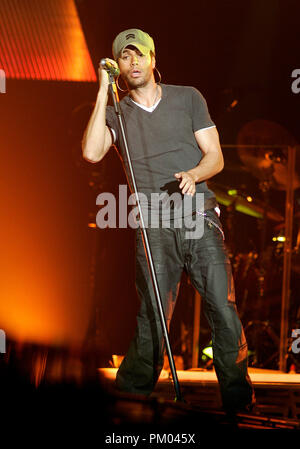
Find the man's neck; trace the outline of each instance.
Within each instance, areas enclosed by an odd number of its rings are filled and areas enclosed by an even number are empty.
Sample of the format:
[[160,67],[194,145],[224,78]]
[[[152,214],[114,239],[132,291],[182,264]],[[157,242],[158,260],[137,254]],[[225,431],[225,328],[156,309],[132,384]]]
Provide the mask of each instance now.
[[153,82],[149,83],[145,86],[138,88],[130,90],[130,96],[134,101],[147,107],[150,107],[157,102],[161,95],[161,87],[158,85],[153,81]]

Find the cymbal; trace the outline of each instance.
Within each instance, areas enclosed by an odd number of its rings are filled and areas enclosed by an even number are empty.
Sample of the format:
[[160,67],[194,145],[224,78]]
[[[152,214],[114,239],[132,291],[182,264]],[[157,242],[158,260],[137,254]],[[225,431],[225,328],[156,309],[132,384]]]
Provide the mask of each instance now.
[[[261,181],[268,181],[271,187],[277,190],[285,190],[288,183],[289,175],[287,168],[287,149],[280,148],[282,145],[289,146],[297,146],[297,142],[293,136],[283,127],[277,123],[266,120],[254,120],[244,125],[239,132],[237,138],[237,145],[241,147],[237,151],[238,156],[245,166],[248,171]],[[294,176],[294,189],[300,187],[300,178],[297,172],[300,168],[300,148],[296,153],[297,160],[296,161],[296,168]],[[242,148],[243,145],[256,145],[257,148],[250,149]],[[263,148],[264,145],[271,145],[275,148]],[[278,149],[274,147],[278,145]]]
[[284,218],[278,211],[271,207],[266,205],[263,201],[255,200],[249,195],[242,195],[238,193],[235,189],[229,189],[224,186],[221,186],[211,182],[209,182],[208,185],[211,190],[215,193],[217,201],[221,204],[225,206],[229,206],[234,205],[235,210],[250,216],[262,219],[264,216],[265,211],[266,213],[266,217],[271,220],[278,222],[282,222]]

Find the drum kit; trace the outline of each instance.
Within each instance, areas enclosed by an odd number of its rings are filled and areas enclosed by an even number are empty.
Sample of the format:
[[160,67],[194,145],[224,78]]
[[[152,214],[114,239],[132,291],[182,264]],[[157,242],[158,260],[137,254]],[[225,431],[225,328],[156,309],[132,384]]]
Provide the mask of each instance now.
[[[214,191],[218,202],[225,213],[224,225],[228,251],[231,260],[235,285],[237,306],[243,323],[249,347],[252,351],[252,366],[268,368],[275,368],[278,352],[280,321],[282,278],[285,235],[284,195],[288,182],[287,156],[288,146],[296,146],[297,144],[290,134],[278,124],[264,120],[256,120],[245,125],[240,131],[235,148],[240,163],[225,162],[224,172],[231,181],[231,185],[208,182],[209,188]],[[296,209],[293,224],[294,232],[291,271],[291,287],[297,291],[299,287],[300,259],[300,213]],[[253,235],[253,226],[256,227],[256,243],[245,251],[241,250],[241,246],[237,242],[237,236],[241,233],[246,241],[248,232]],[[292,327],[300,311],[292,292],[291,297],[291,325]],[[295,193],[300,186],[300,179],[297,169],[298,155],[296,150],[296,163],[293,187]],[[250,176],[256,187],[255,195],[244,186]],[[242,227],[238,222],[240,216],[244,216]],[[269,352],[263,346],[269,340]],[[236,185],[232,186],[232,179],[236,179]],[[242,178],[242,188],[238,180]]]

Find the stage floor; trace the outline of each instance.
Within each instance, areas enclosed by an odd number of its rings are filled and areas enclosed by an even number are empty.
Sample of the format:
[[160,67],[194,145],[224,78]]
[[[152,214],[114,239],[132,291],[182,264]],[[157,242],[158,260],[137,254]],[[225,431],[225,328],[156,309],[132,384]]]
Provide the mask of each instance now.
[[[251,380],[254,385],[260,385],[279,386],[292,385],[300,389],[300,374],[286,373],[276,370],[270,370],[254,368],[249,368],[248,370]],[[217,384],[217,378],[214,370],[191,369],[189,370],[177,370],[177,373],[179,381],[185,383],[208,383]],[[117,370],[116,368],[100,368],[99,372],[107,381],[113,381],[115,378]],[[159,383],[163,383],[170,380],[170,373],[166,370],[162,370],[159,380]]]
[[[300,374],[286,373],[275,370],[259,369],[250,367],[248,371],[254,387],[257,403],[256,412],[262,417],[270,418],[300,420]],[[222,404],[216,375],[214,370],[191,369],[189,370],[177,370],[178,379],[180,384],[182,395],[187,402],[203,410],[222,410]],[[159,398],[166,400],[174,399],[174,388],[171,380],[169,371],[163,370],[155,389],[150,397]],[[103,384],[109,389],[113,387],[113,383],[117,372],[117,368],[100,368],[99,373]]]

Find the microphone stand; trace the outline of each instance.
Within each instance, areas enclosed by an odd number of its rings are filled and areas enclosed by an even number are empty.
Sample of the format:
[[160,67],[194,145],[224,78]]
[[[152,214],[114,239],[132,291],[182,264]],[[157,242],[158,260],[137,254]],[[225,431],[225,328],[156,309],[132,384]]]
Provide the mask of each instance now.
[[152,255],[144,220],[141,206],[138,194],[136,182],[128,147],[126,134],[121,110],[119,100],[117,89],[113,74],[108,71],[109,79],[109,88],[113,101],[114,107],[119,123],[123,142],[127,159],[131,179],[137,203],[139,213],[141,230],[144,247],[152,282],[162,328],[163,336],[165,341],[167,354],[172,375],[175,392],[175,401],[183,401],[173,356],[170,344],[167,326],[163,308],[156,275]]

